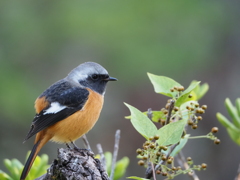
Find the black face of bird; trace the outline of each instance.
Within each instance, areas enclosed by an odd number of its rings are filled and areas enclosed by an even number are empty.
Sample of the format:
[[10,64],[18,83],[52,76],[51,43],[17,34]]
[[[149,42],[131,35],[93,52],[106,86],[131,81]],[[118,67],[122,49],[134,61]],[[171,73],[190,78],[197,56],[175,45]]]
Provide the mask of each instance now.
[[109,76],[108,74],[91,74],[93,75],[89,75],[85,80],[80,80],[79,83],[84,86],[89,88],[99,93],[100,94],[104,94],[106,89],[106,85],[108,81],[115,81],[118,79]]

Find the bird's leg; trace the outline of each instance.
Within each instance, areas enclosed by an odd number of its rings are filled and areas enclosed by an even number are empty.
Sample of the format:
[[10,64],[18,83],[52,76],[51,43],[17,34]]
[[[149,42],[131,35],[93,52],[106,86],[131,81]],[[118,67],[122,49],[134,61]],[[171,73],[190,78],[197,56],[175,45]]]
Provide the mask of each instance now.
[[71,143],[74,147],[75,150],[79,150],[82,149],[78,147],[75,143],[71,141]]
[[94,156],[94,153],[89,149],[80,148],[73,142],[70,143],[75,147],[73,149],[81,153],[91,155],[89,156]]
[[82,151],[92,151],[89,149],[83,148],[79,148],[75,143],[71,141],[71,143],[74,147],[75,150]]
[[72,149],[68,143],[65,143],[68,149]]

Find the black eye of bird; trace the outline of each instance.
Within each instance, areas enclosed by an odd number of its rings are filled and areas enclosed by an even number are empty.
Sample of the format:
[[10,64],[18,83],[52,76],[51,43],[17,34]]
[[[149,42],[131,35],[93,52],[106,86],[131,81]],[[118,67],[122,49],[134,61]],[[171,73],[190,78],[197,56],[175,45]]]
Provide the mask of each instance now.
[[99,75],[95,74],[94,74],[90,77],[94,80],[98,80],[99,79]]

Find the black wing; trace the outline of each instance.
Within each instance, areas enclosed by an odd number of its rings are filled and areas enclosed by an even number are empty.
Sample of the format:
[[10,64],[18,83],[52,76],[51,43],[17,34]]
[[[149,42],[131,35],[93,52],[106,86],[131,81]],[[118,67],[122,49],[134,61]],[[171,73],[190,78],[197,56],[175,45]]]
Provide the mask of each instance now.
[[[49,107],[43,110],[38,114],[34,117],[30,130],[24,141],[24,142],[31,137],[42,130],[66,118],[74,113],[79,110],[82,109],[88,98],[89,92],[87,89],[85,89],[78,87],[69,88],[69,87],[65,89],[65,91],[63,87],[59,93],[59,91],[53,96],[48,97],[46,96],[47,100],[51,103],[53,102],[57,102],[62,105],[66,107],[60,111],[56,113],[46,113],[46,112]],[[40,97],[43,96],[51,94],[51,92],[47,93],[46,94],[46,90]]]

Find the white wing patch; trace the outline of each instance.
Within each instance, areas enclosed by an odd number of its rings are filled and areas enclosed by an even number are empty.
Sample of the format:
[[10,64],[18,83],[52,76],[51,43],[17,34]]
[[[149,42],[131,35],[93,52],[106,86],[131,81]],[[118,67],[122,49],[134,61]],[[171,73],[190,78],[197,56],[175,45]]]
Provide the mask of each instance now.
[[67,107],[65,106],[64,106],[57,102],[52,102],[50,106],[43,114],[43,115],[48,114],[55,114],[64,109],[65,108]]

